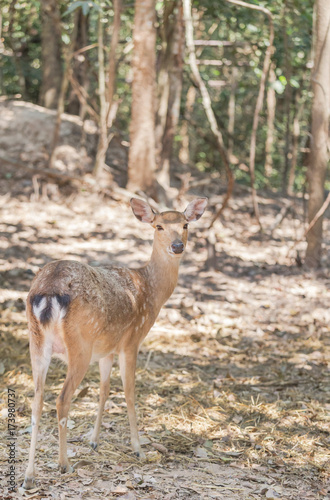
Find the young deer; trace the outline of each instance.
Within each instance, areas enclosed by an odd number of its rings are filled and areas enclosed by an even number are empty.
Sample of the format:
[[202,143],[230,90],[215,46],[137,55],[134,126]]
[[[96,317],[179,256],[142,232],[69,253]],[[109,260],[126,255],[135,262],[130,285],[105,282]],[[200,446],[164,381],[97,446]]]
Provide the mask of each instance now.
[[70,403],[74,392],[82,380],[91,362],[98,360],[100,371],[100,398],[97,416],[90,446],[96,449],[98,445],[103,408],[109,393],[110,373],[115,353],[119,355],[120,372],[123,384],[130,427],[132,447],[137,456],[144,457],[139,440],[135,409],[135,376],[136,362],[139,346],[154,323],[162,306],[171,295],[177,283],[179,264],[185,249],[188,233],[188,223],[200,219],[207,204],[207,198],[198,198],[191,202],[183,213],[171,211],[156,214],[146,202],[133,198],[130,202],[135,216],[142,222],[151,224],[155,229],[152,255],[147,264],[138,270],[119,267],[94,268],[80,262],[65,260],[49,263],[35,276],[27,301],[27,310],[32,368],[35,390],[34,400],[32,406],[32,433],[28,464],[23,485],[27,490],[34,487],[34,465],[38,428],[42,410],[45,379],[52,355],[60,356],[68,365],[67,374],[62,390],[56,402],[59,433],[59,464],[62,472],[71,471],[67,455],[67,420]]

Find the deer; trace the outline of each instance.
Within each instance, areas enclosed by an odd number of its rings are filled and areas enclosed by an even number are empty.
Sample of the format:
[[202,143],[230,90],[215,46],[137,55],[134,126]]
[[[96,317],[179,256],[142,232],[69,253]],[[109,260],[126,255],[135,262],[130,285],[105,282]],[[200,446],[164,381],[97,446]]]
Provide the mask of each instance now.
[[67,365],[67,372],[63,387],[56,401],[59,442],[59,466],[62,473],[74,471],[67,458],[67,419],[72,396],[84,377],[90,363],[98,361],[100,374],[100,393],[98,410],[90,444],[95,451],[98,447],[103,410],[110,391],[110,375],[115,355],[118,355],[120,372],[126,401],[132,448],[137,457],[145,458],[139,438],[135,408],[135,374],[139,347],[153,325],[161,308],[173,293],[178,279],[179,264],[185,252],[188,235],[188,224],[200,219],[207,205],[207,198],[197,198],[190,202],[184,212],[173,211],[155,212],[146,201],[133,197],[129,202],[135,216],[140,222],[149,224],[155,229],[151,257],[145,265],[137,269],[109,266],[95,267],[73,260],[59,260],[48,263],[35,276],[28,295],[26,311],[28,323],[30,355],[34,385],[34,397],[32,405],[32,429],[29,456],[23,487],[28,490],[35,487],[35,456],[39,426],[43,404],[45,380],[52,356],[60,357]]

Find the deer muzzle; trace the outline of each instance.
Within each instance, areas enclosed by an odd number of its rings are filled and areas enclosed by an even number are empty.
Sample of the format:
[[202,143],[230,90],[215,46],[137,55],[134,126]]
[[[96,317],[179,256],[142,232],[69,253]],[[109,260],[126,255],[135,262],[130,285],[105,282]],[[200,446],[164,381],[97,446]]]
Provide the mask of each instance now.
[[183,253],[184,249],[184,245],[182,241],[180,240],[175,240],[171,245],[171,251],[176,254],[180,254]]

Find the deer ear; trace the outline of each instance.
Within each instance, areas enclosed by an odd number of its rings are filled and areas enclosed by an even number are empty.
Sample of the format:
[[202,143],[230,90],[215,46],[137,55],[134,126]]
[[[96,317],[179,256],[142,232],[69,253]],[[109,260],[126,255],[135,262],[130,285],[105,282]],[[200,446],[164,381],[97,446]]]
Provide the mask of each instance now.
[[189,203],[183,214],[187,222],[192,222],[198,220],[203,214],[208,202],[208,198],[198,198]]
[[145,223],[152,223],[155,217],[155,214],[148,203],[142,200],[135,198],[130,199],[130,204],[132,208],[132,210],[137,219]]

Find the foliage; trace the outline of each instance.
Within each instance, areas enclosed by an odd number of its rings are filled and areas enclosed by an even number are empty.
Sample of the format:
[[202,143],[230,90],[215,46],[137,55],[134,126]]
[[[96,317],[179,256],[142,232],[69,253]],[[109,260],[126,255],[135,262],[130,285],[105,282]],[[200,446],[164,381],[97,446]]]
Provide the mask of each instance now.
[[[253,114],[260,78],[262,64],[269,34],[268,20],[262,13],[230,4],[224,0],[208,0],[204,2],[197,0],[193,3],[196,40],[220,40],[232,43],[221,47],[197,46],[202,78],[207,82],[218,123],[228,143],[228,104],[230,93],[232,67],[238,67],[239,73],[235,107],[234,155],[238,159],[234,166],[236,178],[242,182],[248,182],[248,173],[238,165],[248,165],[249,157],[249,145]],[[299,151],[295,187],[299,190],[304,186],[307,141],[310,121],[311,98],[310,81],[313,4],[312,0],[268,0],[253,3],[267,7],[273,13],[275,30],[275,51],[273,58],[275,65],[276,80],[272,85],[276,93],[276,110],[273,161],[273,174],[266,180],[264,173],[267,108],[264,102],[258,134],[256,161],[257,188],[266,184],[276,189],[280,187],[286,154],[291,155],[292,142],[286,152],[288,129],[291,134],[294,116],[297,112],[297,95],[305,104],[300,119]],[[4,0],[2,26],[3,44],[0,48],[2,55],[0,62],[0,92],[8,96],[20,94],[24,100],[38,102],[41,79],[41,37],[40,2],[19,0],[14,3]],[[127,139],[131,98],[131,46],[134,10],[132,4],[123,2],[117,76],[117,96],[121,101],[116,123],[119,130]],[[105,30],[105,46],[109,47],[113,14],[112,2],[70,1],[61,0],[60,5],[62,16],[62,46],[69,44],[76,10],[81,8],[84,15],[89,15],[89,44],[95,44],[97,40],[97,16],[101,8]],[[189,126],[191,150],[191,162],[204,171],[221,170],[221,160],[208,135],[208,125],[199,98],[195,103]],[[95,96],[97,87],[97,59],[96,48],[87,52],[90,71],[89,96]],[[188,65],[184,70],[183,95],[181,105],[181,122],[185,117],[185,97],[192,82]],[[158,30],[162,27],[164,8],[157,2]],[[181,144],[179,132],[175,144],[177,154]],[[158,50],[161,51],[161,39],[159,34]],[[203,129],[206,134],[200,135],[198,128]]]

